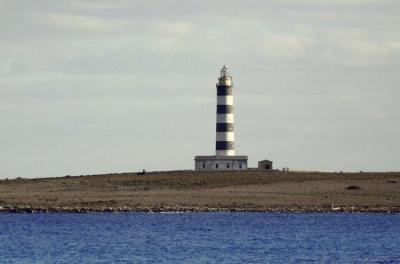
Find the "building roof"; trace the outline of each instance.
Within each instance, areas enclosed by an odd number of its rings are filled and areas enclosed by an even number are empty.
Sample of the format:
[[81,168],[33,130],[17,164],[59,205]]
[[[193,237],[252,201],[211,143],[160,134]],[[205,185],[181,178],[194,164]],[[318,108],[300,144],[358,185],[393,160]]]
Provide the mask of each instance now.
[[266,159],[264,160],[259,161],[259,163],[272,163],[274,162]]
[[213,155],[209,156],[195,156],[194,160],[248,160],[248,156],[220,156]]

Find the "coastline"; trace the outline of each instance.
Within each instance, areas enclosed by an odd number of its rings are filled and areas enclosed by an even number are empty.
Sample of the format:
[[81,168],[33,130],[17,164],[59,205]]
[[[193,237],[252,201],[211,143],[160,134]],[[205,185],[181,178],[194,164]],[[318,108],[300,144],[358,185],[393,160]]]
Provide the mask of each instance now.
[[289,212],[298,213],[319,212],[323,213],[342,212],[400,213],[400,172],[365,172],[353,173],[331,172],[289,172],[248,170],[246,171],[230,171],[214,172],[180,171],[150,172],[143,175],[139,173],[127,173],[47,178],[0,180],[0,213],[81,213],[104,212]]
[[223,208],[201,207],[138,207],[134,208],[130,207],[54,207],[32,206],[27,205],[25,206],[6,206],[0,206],[0,214],[3,213],[132,213],[136,212],[149,213],[184,213],[223,212],[274,213],[353,213],[386,213],[395,214],[400,213],[400,206],[394,206],[390,207],[386,206],[381,207],[371,206],[361,206],[347,207],[347,206],[331,208],[327,207],[280,207],[282,206],[259,208]]

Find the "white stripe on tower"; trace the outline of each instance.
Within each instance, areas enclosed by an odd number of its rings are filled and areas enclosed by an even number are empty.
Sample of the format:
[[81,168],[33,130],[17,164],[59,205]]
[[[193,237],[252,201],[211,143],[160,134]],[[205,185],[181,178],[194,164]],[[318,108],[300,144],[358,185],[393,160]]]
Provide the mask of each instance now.
[[234,132],[216,132],[216,141],[234,141]]
[[230,123],[234,123],[234,118],[233,114],[217,114],[217,123],[226,123],[224,122]]
[[217,96],[217,105],[233,105],[233,96],[231,95],[226,95],[222,96]]
[[216,130],[216,156],[235,156],[234,145],[234,118],[233,111],[232,78],[229,74],[227,67],[224,65],[220,72],[217,85],[217,107]]

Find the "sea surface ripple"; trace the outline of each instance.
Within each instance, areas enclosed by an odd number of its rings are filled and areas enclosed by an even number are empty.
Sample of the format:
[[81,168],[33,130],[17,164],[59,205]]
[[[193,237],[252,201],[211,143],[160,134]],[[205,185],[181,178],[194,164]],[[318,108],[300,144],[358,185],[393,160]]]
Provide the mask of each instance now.
[[400,263],[400,214],[342,213],[241,213],[218,212],[220,213],[186,213],[182,214],[140,213],[47,214],[18,214],[6,213],[0,214],[0,263]]

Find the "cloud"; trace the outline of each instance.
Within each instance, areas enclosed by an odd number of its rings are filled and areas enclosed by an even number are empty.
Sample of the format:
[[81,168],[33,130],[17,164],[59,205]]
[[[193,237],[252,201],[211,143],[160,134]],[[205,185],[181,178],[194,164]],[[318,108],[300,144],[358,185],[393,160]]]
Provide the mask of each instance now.
[[277,58],[292,58],[299,57],[305,55],[308,50],[312,48],[315,43],[314,39],[306,36],[292,34],[280,33],[276,34],[264,38],[261,43],[264,54],[268,57]]
[[174,21],[170,22],[166,21],[160,21],[157,23],[157,27],[160,33],[171,36],[171,35],[175,36],[182,35],[186,35],[192,33],[193,29],[193,27],[192,23],[185,21]]
[[323,53],[322,57],[329,62],[343,64],[346,66],[361,66],[365,67],[378,64],[389,63],[395,59],[400,54],[400,50],[398,45],[400,42],[392,41],[387,37],[378,37],[367,31],[358,29],[359,30],[339,29],[337,28],[333,30],[328,30],[324,40],[320,46],[323,47]]
[[363,59],[382,59],[392,55],[395,51],[388,43],[384,42],[373,42],[366,40],[352,40],[348,42],[349,45],[347,46],[349,51],[356,56]]
[[[400,23],[400,1],[382,0],[253,0],[250,5],[242,1],[126,1],[86,0],[56,1],[7,1],[0,10],[0,124],[3,134],[0,155],[6,157],[1,165],[26,163],[49,153],[51,171],[33,170],[24,166],[0,166],[2,175],[19,176],[35,172],[37,176],[53,176],[71,169],[80,173],[89,173],[88,168],[109,169],[123,161],[130,170],[133,160],[141,166],[157,169],[192,167],[192,153],[212,151],[215,102],[215,82],[220,66],[226,62],[234,74],[237,116],[238,147],[254,159],[266,155],[265,150],[273,144],[289,151],[300,142],[311,149],[324,147],[324,155],[300,148],[298,153],[283,152],[277,163],[299,166],[318,166],[343,170],[356,168],[351,154],[357,152],[360,146],[368,150],[371,140],[381,145],[381,153],[369,148],[371,158],[378,154],[383,166],[366,163],[363,169],[398,168],[398,139],[399,99],[400,38],[398,27]],[[106,160],[99,156],[78,165],[61,168],[57,161],[69,160],[73,163],[91,157],[82,152],[68,158],[53,156],[53,141],[63,149],[59,153],[78,153],[69,146],[84,144],[94,152],[101,153],[119,149],[113,142],[122,140],[121,148],[130,149],[130,153],[120,152]],[[167,155],[176,154],[171,138],[176,139],[177,144],[188,146],[189,151],[181,151],[177,160],[163,159],[155,165],[153,156],[141,151],[162,145]],[[345,151],[336,146],[344,142],[335,135],[359,139],[360,144],[344,143]],[[266,131],[272,140],[264,140]],[[97,168],[99,163],[108,164],[103,168]],[[368,131],[370,138],[359,131]],[[36,135],[44,139],[40,142],[35,139]],[[109,134],[110,127],[116,134]]]
[[[318,0],[301,0],[299,1],[305,4],[320,4],[327,5],[338,4],[345,5],[364,4],[376,3],[379,1],[375,0],[326,0],[322,1]],[[379,0],[380,3],[389,2],[392,0]]]
[[123,29],[129,25],[127,21],[123,19],[109,19],[93,16],[73,15],[69,14],[55,13],[49,13],[44,16],[44,21],[47,26],[54,27],[76,31],[102,32],[106,32],[119,31]]
[[396,41],[390,41],[386,43],[390,48],[396,51],[400,51],[400,41],[394,42]]
[[73,0],[75,1],[70,1],[70,5],[73,7],[80,9],[101,10],[119,9],[127,7],[130,3],[130,1],[122,0],[115,1],[103,0],[99,0],[95,1],[91,0]]

